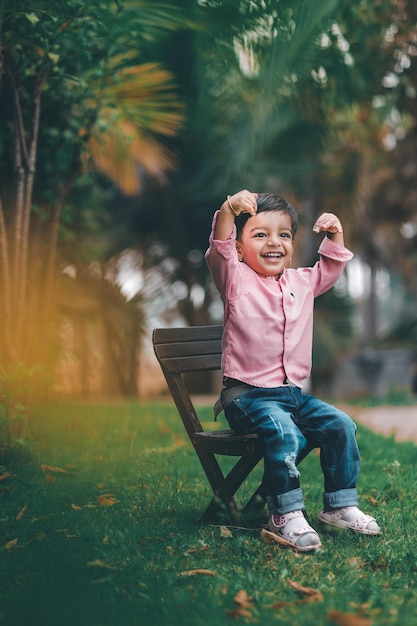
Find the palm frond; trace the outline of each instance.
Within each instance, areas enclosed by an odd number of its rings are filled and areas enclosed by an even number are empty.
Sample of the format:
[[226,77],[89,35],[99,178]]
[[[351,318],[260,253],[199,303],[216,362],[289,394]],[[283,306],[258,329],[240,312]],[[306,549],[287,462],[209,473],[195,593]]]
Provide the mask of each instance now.
[[144,177],[154,178],[163,184],[167,172],[173,169],[175,162],[172,152],[151,135],[142,132],[139,126],[123,119],[112,119],[113,110],[102,111],[102,121],[108,113],[110,122],[105,132],[100,132],[96,126],[89,139],[88,147],[90,155],[95,167],[103,174],[115,183],[124,194],[130,196],[139,194],[142,188]]
[[[92,83],[90,87],[92,108],[98,98],[101,103],[96,120],[90,132],[88,146],[94,166],[109,178],[127,195],[137,195],[142,190],[143,174],[161,182],[165,180],[165,174],[173,169],[175,161],[173,154],[163,142],[163,138],[170,138],[177,135],[183,122],[183,107],[174,90],[175,86],[171,74],[155,62],[121,68],[103,88],[100,83]],[[121,63],[121,59],[115,59],[115,64]],[[86,106],[90,105],[87,99]]]

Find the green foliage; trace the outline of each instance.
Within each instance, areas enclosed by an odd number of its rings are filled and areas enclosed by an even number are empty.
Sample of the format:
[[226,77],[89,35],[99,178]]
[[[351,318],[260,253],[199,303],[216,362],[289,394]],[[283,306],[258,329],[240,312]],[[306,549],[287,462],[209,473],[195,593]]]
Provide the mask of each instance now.
[[312,380],[316,394],[321,389],[326,388],[340,358],[344,357],[354,347],[354,340],[353,317],[354,305],[351,299],[346,293],[333,289],[315,300],[313,347],[313,357]]
[[[38,362],[49,372],[56,364],[57,320],[65,307],[62,303],[63,268],[71,262],[78,264],[99,251],[108,258],[114,249],[108,242],[110,229],[119,218],[114,208],[115,187],[124,195],[138,195],[145,179],[161,181],[174,164],[174,157],[169,145],[182,123],[183,113],[172,75],[158,59],[158,45],[165,35],[188,23],[186,13],[175,4],[160,1],[66,0],[3,0],[0,6],[0,63],[1,97],[0,142],[3,159],[0,177],[0,303],[2,322],[0,333],[0,360],[3,364],[22,361],[27,367]],[[110,185],[111,180],[112,211],[106,211],[103,199]],[[107,241],[99,246],[95,240],[100,236]]]
[[17,444],[21,445],[26,442],[28,431],[28,419],[35,392],[36,379],[38,379],[39,367],[26,368],[22,363],[6,365],[0,365],[0,460],[4,460],[10,453],[12,448]]
[[[1,538],[2,621],[16,625],[70,626],[132,626],[155,623],[164,626],[209,626],[229,623],[239,606],[234,599],[243,589],[251,599],[238,623],[318,624],[325,626],[357,619],[357,623],[388,626],[416,622],[417,598],[414,582],[417,565],[414,548],[417,446],[376,435],[362,427],[357,431],[362,460],[359,490],[361,507],[376,516],[384,533],[377,538],[327,530],[314,521],[320,509],[322,488],[319,458],[313,452],[300,466],[310,522],[317,527],[325,547],[317,554],[298,554],[261,542],[259,530],[265,520],[261,514],[255,528],[210,526],[200,527],[197,521],[212,494],[172,403],[148,404],[119,404],[109,405],[82,404],[45,406],[36,410],[30,452],[0,470]],[[313,602],[288,584],[288,579],[318,592]],[[211,406],[199,409],[201,420],[213,427]],[[258,468],[247,491],[257,485],[262,471]],[[185,575],[196,570],[210,572]]]
[[[184,23],[184,15],[180,8],[161,2],[151,3],[138,0],[124,4],[109,0],[99,3],[94,0],[83,2],[76,0],[43,0],[31,3],[23,2],[14,3],[6,2],[1,18],[2,36],[1,44],[6,54],[7,70],[5,81],[7,97],[8,76],[15,71],[22,100],[23,124],[30,122],[33,93],[38,84],[42,90],[43,112],[40,129],[37,172],[35,190],[38,202],[53,203],[70,180],[80,176],[85,166],[85,160],[91,149],[89,142],[91,135],[104,138],[113,125],[116,130],[121,121],[134,121],[143,136],[173,134],[178,123],[179,107],[172,78],[155,63],[149,63],[157,34],[162,38],[164,32],[176,29]],[[15,103],[6,97],[5,119],[11,119]]]

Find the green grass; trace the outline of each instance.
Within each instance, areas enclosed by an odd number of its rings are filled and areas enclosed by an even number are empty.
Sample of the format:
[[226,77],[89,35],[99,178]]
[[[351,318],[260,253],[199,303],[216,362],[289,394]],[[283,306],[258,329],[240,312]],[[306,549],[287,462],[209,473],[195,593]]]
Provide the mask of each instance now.
[[[328,531],[314,520],[321,507],[322,477],[317,455],[312,453],[300,466],[310,521],[320,533],[324,548],[317,554],[299,554],[262,542],[259,529],[266,519],[260,515],[257,528],[229,527],[230,533],[215,525],[199,527],[198,520],[211,497],[210,489],[172,404],[138,404],[122,403],[113,405],[46,406],[38,410],[32,422],[31,438],[25,449],[15,449],[0,469],[11,476],[0,481],[0,626],[204,626],[238,623],[295,625],[370,624],[417,624],[417,557],[415,547],[417,447],[410,443],[399,443],[359,427],[358,438],[363,459],[359,487],[362,508],[376,516],[384,532],[380,538]],[[288,579],[318,591],[311,602],[289,585]],[[243,489],[248,495],[260,480],[261,466]],[[252,599],[246,608],[234,600],[243,589]],[[201,408],[202,421],[212,422],[211,407]],[[187,576],[180,573],[202,569],[212,572]],[[352,614],[357,621],[347,622],[344,614]]]

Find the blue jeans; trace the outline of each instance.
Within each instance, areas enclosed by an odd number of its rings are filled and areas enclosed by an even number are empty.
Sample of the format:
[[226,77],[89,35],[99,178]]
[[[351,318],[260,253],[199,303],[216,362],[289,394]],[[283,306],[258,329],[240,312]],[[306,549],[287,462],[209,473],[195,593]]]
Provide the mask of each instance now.
[[264,443],[264,473],[262,487],[270,514],[284,514],[295,510],[304,509],[304,499],[300,483],[300,473],[297,466],[304,457],[314,448],[320,448],[320,460],[324,478],[323,502],[325,511],[348,506],[358,506],[358,497],[356,483],[360,467],[360,458],[356,438],[356,426],[348,415],[334,407],[310,395],[303,395],[300,389],[293,385],[273,388],[255,388],[241,394],[225,407],[225,416],[231,428],[240,434],[256,433],[262,436]]

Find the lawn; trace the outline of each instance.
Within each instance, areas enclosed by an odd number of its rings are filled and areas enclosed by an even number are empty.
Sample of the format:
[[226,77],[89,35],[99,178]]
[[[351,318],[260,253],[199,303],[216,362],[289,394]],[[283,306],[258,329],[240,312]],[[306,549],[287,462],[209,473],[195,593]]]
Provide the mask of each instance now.
[[[309,518],[320,534],[324,548],[316,554],[300,554],[262,542],[260,531],[266,517],[261,514],[255,527],[231,527],[227,521],[201,527],[198,522],[212,494],[172,403],[144,404],[127,402],[116,404],[78,404],[39,407],[32,421],[30,438],[24,447],[16,447],[0,467],[0,626],[216,626],[235,623],[332,626],[361,626],[417,623],[417,557],[415,547],[416,479],[417,447],[410,443],[399,443],[359,427],[358,438],[363,460],[359,488],[362,508],[376,516],[383,530],[382,537],[366,537],[342,531],[329,531],[314,520],[321,508],[322,480],[318,456],[313,452],[300,466]],[[243,489],[249,495],[260,480],[261,466]],[[199,414],[204,423],[212,422],[211,407],[202,407]]]

